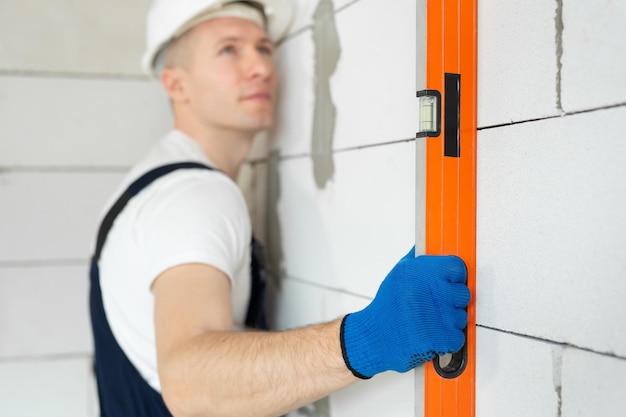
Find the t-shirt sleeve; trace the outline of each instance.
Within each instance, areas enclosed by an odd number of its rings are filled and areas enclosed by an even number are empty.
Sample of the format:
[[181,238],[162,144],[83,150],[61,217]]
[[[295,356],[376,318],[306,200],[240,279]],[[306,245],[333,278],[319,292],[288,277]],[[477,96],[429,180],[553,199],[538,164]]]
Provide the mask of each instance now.
[[136,235],[139,243],[143,248],[146,276],[150,278],[150,285],[161,273],[175,266],[191,263],[201,263],[213,266],[224,272],[232,282],[235,274],[245,260],[251,237],[250,222],[244,198],[236,184],[222,174],[213,172],[183,172],[170,174],[161,185],[157,180],[150,196],[145,202],[138,217]]

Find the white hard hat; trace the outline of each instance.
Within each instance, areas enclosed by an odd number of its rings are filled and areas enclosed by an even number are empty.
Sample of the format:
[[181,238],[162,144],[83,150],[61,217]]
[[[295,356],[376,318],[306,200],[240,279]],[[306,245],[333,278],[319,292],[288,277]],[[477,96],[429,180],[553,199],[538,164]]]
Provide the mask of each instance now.
[[226,0],[153,0],[146,22],[146,36],[147,46],[142,59],[142,69],[147,73],[153,76],[158,76],[155,72],[155,61],[158,55],[169,42],[203,21],[220,16],[233,16],[253,19],[250,14],[246,14],[244,9],[251,9],[253,14],[257,13],[250,7],[232,7],[236,4],[252,4],[264,12],[266,23],[266,28],[271,39],[276,42],[285,36],[291,24],[294,12],[292,0],[260,0],[248,1]]

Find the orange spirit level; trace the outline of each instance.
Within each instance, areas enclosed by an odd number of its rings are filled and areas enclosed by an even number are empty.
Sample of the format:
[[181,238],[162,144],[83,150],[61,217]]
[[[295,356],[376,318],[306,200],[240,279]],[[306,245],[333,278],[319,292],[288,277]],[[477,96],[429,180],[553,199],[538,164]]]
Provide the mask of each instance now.
[[426,141],[426,254],[455,254],[464,260],[468,269],[468,283],[473,299],[468,307],[468,325],[466,331],[466,344],[458,354],[437,357],[425,367],[425,417],[473,417],[475,413],[475,304],[476,187],[476,56],[477,0],[427,0],[426,54],[427,58],[426,77],[427,89],[417,92],[420,103],[420,120],[418,136]]

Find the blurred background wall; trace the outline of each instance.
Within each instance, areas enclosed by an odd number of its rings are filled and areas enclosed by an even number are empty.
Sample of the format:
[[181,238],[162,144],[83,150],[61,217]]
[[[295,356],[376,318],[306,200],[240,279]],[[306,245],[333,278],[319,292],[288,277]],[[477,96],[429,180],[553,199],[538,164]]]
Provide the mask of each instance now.
[[[626,142],[626,28],[626,5],[617,0],[581,3],[570,0],[507,2],[479,0],[478,244],[477,416],[615,416],[626,406],[626,327],[622,322],[626,292]],[[101,208],[129,167],[172,125],[168,105],[159,86],[140,73],[138,61],[143,49],[143,20],[150,1],[0,0],[0,405],[4,416],[97,416],[87,304],[87,268]],[[367,305],[387,272],[414,242],[423,249],[423,143],[413,140],[417,125],[416,89],[422,89],[425,0],[297,0],[300,12],[289,37],[278,47],[277,60],[281,83],[278,124],[260,138],[240,177],[258,238],[264,241],[273,267],[272,314],[275,328],[281,329],[334,318]],[[422,371],[382,374],[296,412],[292,416],[421,416],[423,405]]]

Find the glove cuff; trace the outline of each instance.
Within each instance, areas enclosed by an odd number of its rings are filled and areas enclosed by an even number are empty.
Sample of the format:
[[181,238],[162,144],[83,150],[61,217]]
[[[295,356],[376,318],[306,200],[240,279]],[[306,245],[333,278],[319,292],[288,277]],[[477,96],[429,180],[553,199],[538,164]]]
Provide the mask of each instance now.
[[343,318],[340,329],[340,340],[342,353],[344,361],[348,369],[352,372],[355,377],[362,379],[370,379],[372,376],[366,376],[362,374],[355,369],[353,367],[350,363],[347,352],[346,348],[345,337],[345,330],[346,320],[350,314],[348,314]]

